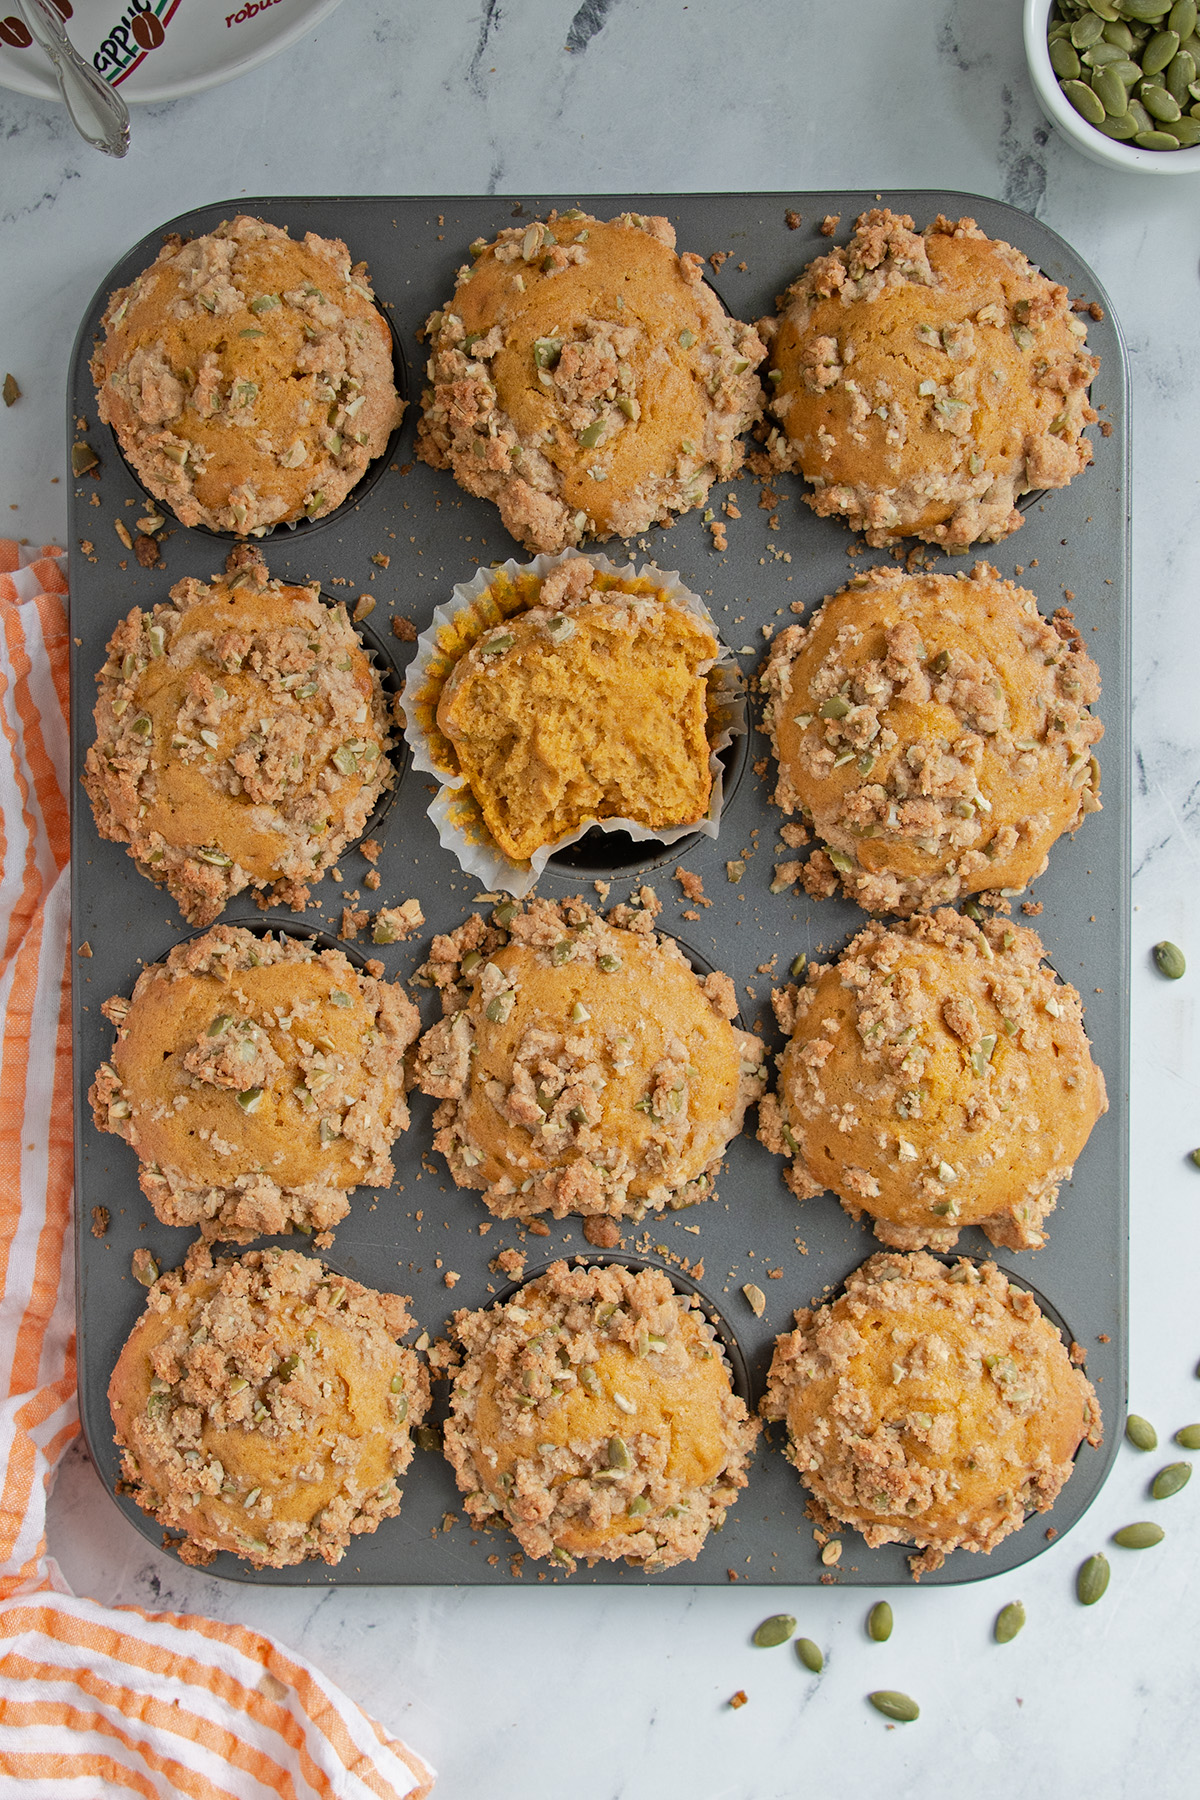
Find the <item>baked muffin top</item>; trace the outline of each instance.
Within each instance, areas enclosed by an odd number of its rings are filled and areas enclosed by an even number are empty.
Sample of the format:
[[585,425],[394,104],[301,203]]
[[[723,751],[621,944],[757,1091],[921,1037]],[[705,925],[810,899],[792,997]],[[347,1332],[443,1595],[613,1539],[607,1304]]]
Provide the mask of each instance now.
[[117,995],[101,1008],[118,1029],[111,1061],[102,1065],[90,1092],[96,1126],[123,1137],[139,1155],[139,1182],[163,1223],[198,1226],[204,1235],[243,1243],[259,1235],[294,1229],[325,1231],[349,1210],[344,1192],[360,1184],[384,1186],[393,1176],[389,1147],[409,1121],[404,1092],[404,1052],[419,1032],[419,1015],[399,986],[358,970],[340,950],[320,950],[310,941],[220,926],[172,949],[165,961],[142,970],[130,1001]]
[[1042,1223],[1107,1102],[1103,1077],[1091,1058],[1079,995],[1043,961],[1043,947],[1035,932],[998,919],[981,925],[949,909],[888,928],[873,920],[832,966],[811,965],[804,985],[776,993],[776,1011],[790,1039],[780,1059],[778,1093],[761,1103],[759,1136],[769,1149],[793,1158],[787,1184],[803,1199],[832,1188],[853,1218],[868,1214],[877,1237],[898,1248],[951,1248],[964,1225],[979,1225],[995,1245],[1036,1249],[1046,1241]]
[[151,267],[111,296],[102,319],[106,337],[91,359],[101,418],[112,425],[124,454],[144,486],[186,525],[256,536],[278,523],[322,517],[343,500],[401,422],[404,406],[395,389],[390,331],[375,305],[364,263],[352,265],[345,243],[308,234],[295,242],[285,229],[242,215],[191,241],[169,236]]
[[139,1506],[184,1539],[178,1551],[185,1563],[204,1564],[225,1549],[259,1567],[284,1567],[314,1556],[337,1564],[354,1534],[370,1531],[401,1508],[397,1480],[412,1459],[410,1435],[429,1407],[429,1378],[412,1350],[394,1341],[413,1326],[405,1298],[364,1287],[295,1251],[268,1249],[213,1261],[205,1244],[191,1247],[184,1266],[154,1281],[108,1386],[115,1438],[122,1451],[122,1472]]
[[1050,845],[1098,807],[1099,769],[1091,753],[1104,728],[1088,708],[1099,696],[1099,673],[1065,609],[1046,622],[1033,596],[979,562],[968,575],[907,574],[896,568],[871,568],[823,603],[807,625],[789,627],[776,638],[761,676],[768,700],[764,718],[780,768],[773,799],[787,813],[800,812],[828,847],[811,857],[803,881],[814,896],[842,889],[868,911],[906,914],[985,890],[1018,891],[1044,870]]
[[464,1354],[454,1382],[444,1444],[473,1523],[502,1517],[527,1553],[573,1570],[578,1558],[628,1561],[650,1572],[694,1559],[741,1489],[758,1428],[737,1396],[713,1332],[694,1297],[677,1293],[662,1270],[569,1266],[561,1260],[503,1304],[454,1315],[453,1334]]
[[909,1542],[925,1552],[909,1560],[915,1575],[938,1568],[953,1548],[987,1552],[1022,1525],[1027,1511],[1046,1512],[1069,1477],[1079,1445],[1101,1443],[1100,1411],[1095,1392],[1034,1300],[990,1263],[978,1266],[963,1258],[948,1268],[931,1255],[879,1253],[856,1270],[834,1300],[796,1313],[796,1330],[778,1338],[761,1411],[765,1419],[786,1421],[789,1456],[813,1497],[810,1510],[830,1531],[847,1524],[861,1531],[869,1546]]
[[1097,418],[1086,396],[1100,363],[1084,346],[1086,327],[1071,311],[1066,288],[1047,279],[1013,245],[987,238],[973,220],[936,218],[923,234],[914,232],[911,218],[875,208],[861,215],[849,243],[815,259],[780,299],[780,316],[757,326],[769,343],[769,411],[779,425],[767,438],[773,466],[800,472],[813,487],[805,497],[819,515],[839,515],[876,545],[892,544],[911,534],[954,551],[1004,538],[1022,524],[1013,502],[1027,491],[1064,486],[1093,459],[1083,427]]
[[474,243],[448,306],[432,314],[426,328],[430,351],[417,454],[436,468],[449,468],[466,491],[496,502],[508,532],[529,551],[555,552],[589,538],[629,537],[705,502],[711,482],[730,478],[743,461],[739,437],[761,414],[761,393],[753,371],[765,353],[755,330],[730,318],[703,279],[703,259],[691,253],[675,255],[675,233],[667,219],[628,213],[604,223],[575,208]]
[[504,854],[517,863],[577,832],[591,820],[629,819],[653,832],[698,823],[706,816],[711,792],[708,675],[720,651],[716,636],[703,622],[644,576],[606,576],[581,555],[562,563],[537,582],[527,610],[513,612],[497,630],[484,632],[454,665],[437,704],[436,725],[479,805],[485,825]]
[[534,899],[524,911],[505,905],[490,926],[477,914],[451,935],[436,937],[426,975],[441,989],[444,1019],[423,1035],[416,1056],[416,1084],[443,1102],[435,1116],[436,1142],[459,1186],[482,1189],[485,1203],[496,1215],[526,1218],[538,1213],[631,1216],[712,1197],[722,1154],[764,1086],[762,1040],[737,1028],[734,984],[723,974],[696,975],[673,940],[652,930],[657,905],[613,908],[606,921],[578,898],[557,904]]
[[83,779],[101,836],[125,843],[141,871],[167,887],[190,923],[209,925],[233,895],[251,886],[259,898],[303,909],[310,888],[362,832],[380,796],[394,781],[389,711],[377,672],[342,607],[324,604],[316,589],[273,582],[255,551],[234,551],[227,574],[206,583],[188,577],[170,589],[171,603],[129,612],[109,641],[95,712],[97,741],[87,754]]

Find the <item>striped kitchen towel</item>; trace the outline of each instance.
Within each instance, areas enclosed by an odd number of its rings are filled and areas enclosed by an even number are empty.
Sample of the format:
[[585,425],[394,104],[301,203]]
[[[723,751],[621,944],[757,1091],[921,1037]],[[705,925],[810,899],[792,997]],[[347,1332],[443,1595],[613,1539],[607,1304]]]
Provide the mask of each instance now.
[[0,538],[0,1143],[0,1794],[93,1799],[118,1793],[195,1800],[343,1799],[418,1800],[433,1789],[431,1769],[304,1660],[262,1634],[196,1617],[108,1608],[67,1594],[45,1546],[46,1495],[54,1466],[77,1430],[71,1211],[72,1147],[68,853],[68,631],[64,553],[52,545],[33,551]]

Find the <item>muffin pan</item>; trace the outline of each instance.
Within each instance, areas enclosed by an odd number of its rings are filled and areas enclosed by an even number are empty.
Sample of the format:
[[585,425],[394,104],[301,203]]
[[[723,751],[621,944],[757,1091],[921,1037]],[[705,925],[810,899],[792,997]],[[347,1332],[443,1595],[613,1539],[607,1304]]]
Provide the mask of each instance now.
[[[201,208],[161,225],[107,275],[82,324],[70,373],[68,438],[92,443],[101,466],[72,486],[72,757],[77,776],[93,734],[94,679],[116,620],[134,604],[148,608],[185,574],[205,578],[222,568],[226,544],[168,521],[160,569],[142,569],[113,529],[140,516],[143,498],[97,413],[87,364],[107,295],[151,261],[165,232],[202,233],[239,210],[345,241],[364,260],[413,375],[399,443],[321,530],[277,530],[258,542],[272,574],[350,602],[368,593],[373,644],[401,677],[414,647],[390,634],[393,615],[423,629],[455,583],[519,552],[490,506],[413,458],[423,347],[413,334],[450,293],[471,239],[576,203],[604,218],[626,209],[667,214],[683,248],[714,258],[708,277],[731,312],[753,322],[827,241],[817,230],[825,214],[841,214],[841,241],[862,209],[884,203],[925,225],[935,214],[970,215],[1104,315],[1088,322],[1088,344],[1103,360],[1093,391],[1095,464],[1065,489],[1026,499],[1020,532],[977,553],[1036,593],[1044,615],[1069,605],[1101,672],[1103,809],[1051,850],[1048,870],[1024,898],[1043,907],[1032,922],[1059,974],[1079,989],[1110,1101],[1050,1219],[1042,1252],[994,1251],[975,1229],[962,1232],[960,1253],[993,1259],[1037,1294],[1082,1349],[1104,1413],[1104,1447],[1080,1450],[1074,1475],[1055,1505],[985,1557],[958,1551],[924,1585],[976,1580],[1021,1566],[1079,1519],[1101,1484],[1121,1439],[1126,1397],[1127,1130],[1129,885],[1129,684],[1127,371],[1120,333],[1091,270],[1043,224],[999,202],[949,192],[427,199],[254,198]],[[133,1249],[146,1246],[163,1269],[180,1264],[192,1233],[160,1226],[140,1192],[132,1151],[92,1127],[86,1091],[114,1036],[99,1006],[190,933],[170,898],[139,875],[121,845],[101,841],[78,788],[72,839],[78,1316],[81,1408],[85,1438],[106,1488],[119,1478],[105,1390],[119,1351],[145,1299],[130,1269]],[[569,1575],[521,1558],[507,1532],[470,1530],[441,1447],[417,1448],[400,1515],[354,1541],[342,1562],[256,1572],[225,1554],[211,1568],[225,1577],[291,1585],[419,1583],[727,1584],[909,1584],[905,1548],[868,1549],[848,1530],[837,1566],[822,1565],[801,1487],[773,1432],[760,1440],[748,1486],[696,1561],[656,1575],[604,1562]],[[769,891],[782,815],[767,803],[775,769],[758,730],[736,743],[719,837],[668,847],[593,833],[548,866],[536,891],[555,900],[611,879],[610,906],[647,881],[664,906],[656,925],[735,979],[743,1022],[781,1049],[768,998],[796,956],[834,957],[865,917],[852,903]],[[621,1255],[661,1264],[699,1292],[757,1403],[777,1334],[881,1245],[827,1194],[801,1205],[782,1183],[782,1164],[754,1140],[752,1121],[728,1153],[717,1200],[624,1227]],[[449,1313],[512,1291],[511,1279],[487,1266],[501,1248],[523,1249],[529,1278],[557,1256],[595,1256],[576,1217],[547,1222],[548,1237],[490,1218],[476,1193],[458,1190],[431,1145],[434,1102],[414,1092],[411,1129],[395,1144],[392,1188],[357,1190],[325,1261],[363,1283],[404,1293],[428,1338],[441,1337]],[[854,569],[891,560],[801,504],[799,480],[778,477],[769,490],[746,474],[714,488],[708,502],[729,536],[721,552],[698,511],[623,547],[632,561],[674,569],[704,598],[747,675],[759,668],[770,635],[844,584]],[[239,896],[221,922],[337,934],[343,904],[370,909],[419,898],[428,924],[407,943],[346,945],[407,982],[426,958],[429,936],[486,907],[427,819],[428,785],[409,768],[373,833],[381,846],[378,891],[362,886],[369,864],[351,848],[303,914],[257,912]],[[686,900],[672,874],[679,863],[703,878],[707,907]],[[120,1494],[116,1503],[154,1545],[162,1529]],[[434,993],[415,987],[424,1027],[439,1014]],[[742,1294],[748,1283],[766,1295],[761,1318]],[[447,1384],[434,1380],[434,1421],[444,1415]],[[108,1229],[93,1236],[93,1208],[108,1209]],[[621,562],[621,543],[599,546]]]

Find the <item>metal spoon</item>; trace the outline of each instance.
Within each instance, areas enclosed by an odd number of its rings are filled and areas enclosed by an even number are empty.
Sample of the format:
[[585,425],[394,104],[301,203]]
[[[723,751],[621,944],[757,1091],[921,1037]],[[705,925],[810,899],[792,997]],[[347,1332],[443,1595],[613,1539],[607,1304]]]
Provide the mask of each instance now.
[[85,62],[68,38],[61,16],[50,0],[18,0],[18,6],[32,35],[50,59],[71,120],[86,142],[107,155],[123,158],[129,146],[129,112],[123,97],[109,86],[92,67]]

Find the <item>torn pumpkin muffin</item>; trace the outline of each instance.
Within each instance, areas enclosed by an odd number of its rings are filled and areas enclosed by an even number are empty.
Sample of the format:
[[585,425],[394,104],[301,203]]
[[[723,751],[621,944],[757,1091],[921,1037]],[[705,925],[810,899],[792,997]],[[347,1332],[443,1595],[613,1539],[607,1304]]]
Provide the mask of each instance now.
[[138,1505],[183,1540],[178,1551],[183,1562],[203,1566],[224,1549],[259,1568],[289,1566],[314,1556],[336,1565],[356,1534],[370,1532],[401,1509],[397,1480],[412,1460],[411,1436],[429,1406],[429,1379],[415,1352],[395,1340],[414,1326],[404,1297],[367,1288],[292,1250],[270,1249],[214,1261],[206,1245],[195,1243],[182,1267],[156,1279],[110,1379],[109,1400],[124,1478]]
[[341,606],[325,604],[316,589],[273,582],[256,550],[233,551],[226,574],[207,583],[188,577],[170,589],[171,604],[132,610],[110,638],[95,709],[96,741],[87,754],[83,779],[101,836],[125,844],[140,871],[168,888],[189,923],[207,926],[236,893],[250,887],[262,907],[275,902],[303,910],[310,888],[364,830],[377,802],[396,777],[387,753],[394,739],[379,673]]
[[909,1559],[915,1577],[939,1568],[953,1548],[986,1553],[1023,1525],[1027,1513],[1048,1511],[1072,1472],[1074,1456],[1083,1442],[1098,1447],[1102,1436],[1098,1397],[1032,1295],[1011,1283],[995,1265],[960,1259],[949,1268],[930,1254],[879,1253],[855,1270],[835,1299],[795,1313],[796,1330],[778,1337],[760,1413],[787,1425],[786,1453],[812,1497],[808,1511],[821,1529],[856,1528],[871,1548],[890,1543],[913,1544],[922,1553]]
[[721,651],[714,629],[658,582],[655,571],[610,573],[573,554],[543,575],[498,572],[487,594],[506,615],[498,630],[484,630],[454,663],[437,694],[433,748],[449,779],[465,777],[487,830],[505,857],[518,864],[596,821],[626,819],[650,831],[675,830],[705,821],[712,791],[711,742],[727,722],[707,680]]
[[496,502],[508,532],[530,552],[555,552],[588,539],[632,536],[704,503],[712,482],[731,478],[744,459],[740,436],[761,414],[761,392],[753,371],[765,353],[755,330],[730,318],[703,278],[703,258],[675,252],[675,233],[667,219],[628,213],[606,223],[576,209],[500,231],[494,242],[476,241],[449,303],[426,322],[429,356],[416,453],[435,468],[449,468],[465,491]]
[[721,1158],[765,1084],[762,1041],[737,1027],[734,984],[722,973],[697,976],[672,938],[654,934],[654,906],[618,906],[604,919],[579,899],[503,906],[490,926],[477,914],[452,934],[435,938],[426,976],[441,990],[444,1018],[423,1035],[416,1054],[416,1086],[443,1102],[435,1114],[436,1141],[459,1187],[481,1189],[486,1206],[497,1216],[527,1218],[542,1212],[639,1218],[648,1210],[676,1209],[712,1197]]
[[833,965],[810,965],[804,985],[777,991],[772,1000],[789,1041],[780,1058],[779,1090],[760,1104],[760,1142],[793,1161],[784,1179],[800,1199],[831,1189],[854,1219],[867,1213],[877,1238],[900,1249],[952,1248],[963,1226],[978,1225],[993,1243],[1013,1249],[1038,1248],[1046,1241],[1043,1223],[1107,1102],[1103,1076],[1091,1059],[1079,995],[1043,961],[1043,946],[1034,931],[997,920],[978,925],[948,908],[889,928],[873,920]]
[[242,215],[193,240],[169,237],[152,265],[110,298],[103,317],[104,339],[91,360],[101,418],[112,425],[123,453],[144,487],[188,526],[259,536],[279,523],[323,517],[341,503],[400,424],[405,406],[394,386],[391,335],[368,283],[365,263],[352,265],[345,243],[306,233],[302,241],[291,239],[286,229]]
[[454,1314],[453,1334],[464,1354],[452,1391],[444,1445],[473,1524],[503,1519],[525,1552],[573,1571],[577,1560],[624,1560],[651,1573],[695,1558],[744,1485],[758,1428],[733,1388],[718,1342],[695,1297],[676,1292],[664,1271],[572,1265],[560,1261],[501,1305]]
[[786,814],[800,813],[826,847],[812,854],[801,879],[814,898],[841,889],[868,911],[906,914],[986,890],[1018,891],[1044,871],[1051,845],[1099,807],[1099,767],[1092,752],[1104,729],[1089,707],[1099,696],[1099,673],[1065,608],[1046,622],[1033,596],[979,562],[968,575],[908,574],[897,568],[872,568],[822,603],[808,624],[788,627],[775,640],[763,670],[764,720],[780,769],[773,799]]
[[921,234],[908,216],[874,208],[860,215],[849,243],[817,258],[780,299],[779,316],[757,325],[769,345],[768,410],[777,423],[766,438],[771,466],[801,473],[813,489],[804,497],[820,516],[838,515],[880,547],[913,535],[953,551],[1006,538],[1023,522],[1014,502],[1028,491],[1064,486],[1093,460],[1084,426],[1098,417],[1086,397],[1100,361],[1085,349],[1086,326],[1070,309],[1068,289],[1045,278],[1013,245],[987,238],[972,220],[938,218]]
[[404,1054],[419,1032],[419,1015],[399,986],[362,973],[339,950],[318,950],[310,941],[222,926],[175,947],[164,962],[143,969],[130,1000],[116,995],[101,1008],[118,1030],[111,1061],[101,1065],[89,1095],[96,1127],[123,1137],[139,1156],[139,1183],[162,1223],[198,1226],[205,1237],[247,1242],[257,1236],[296,1229],[324,1234],[348,1212],[347,1191],[359,1185],[385,1186],[394,1172],[388,1150],[410,1121],[405,1096]]

